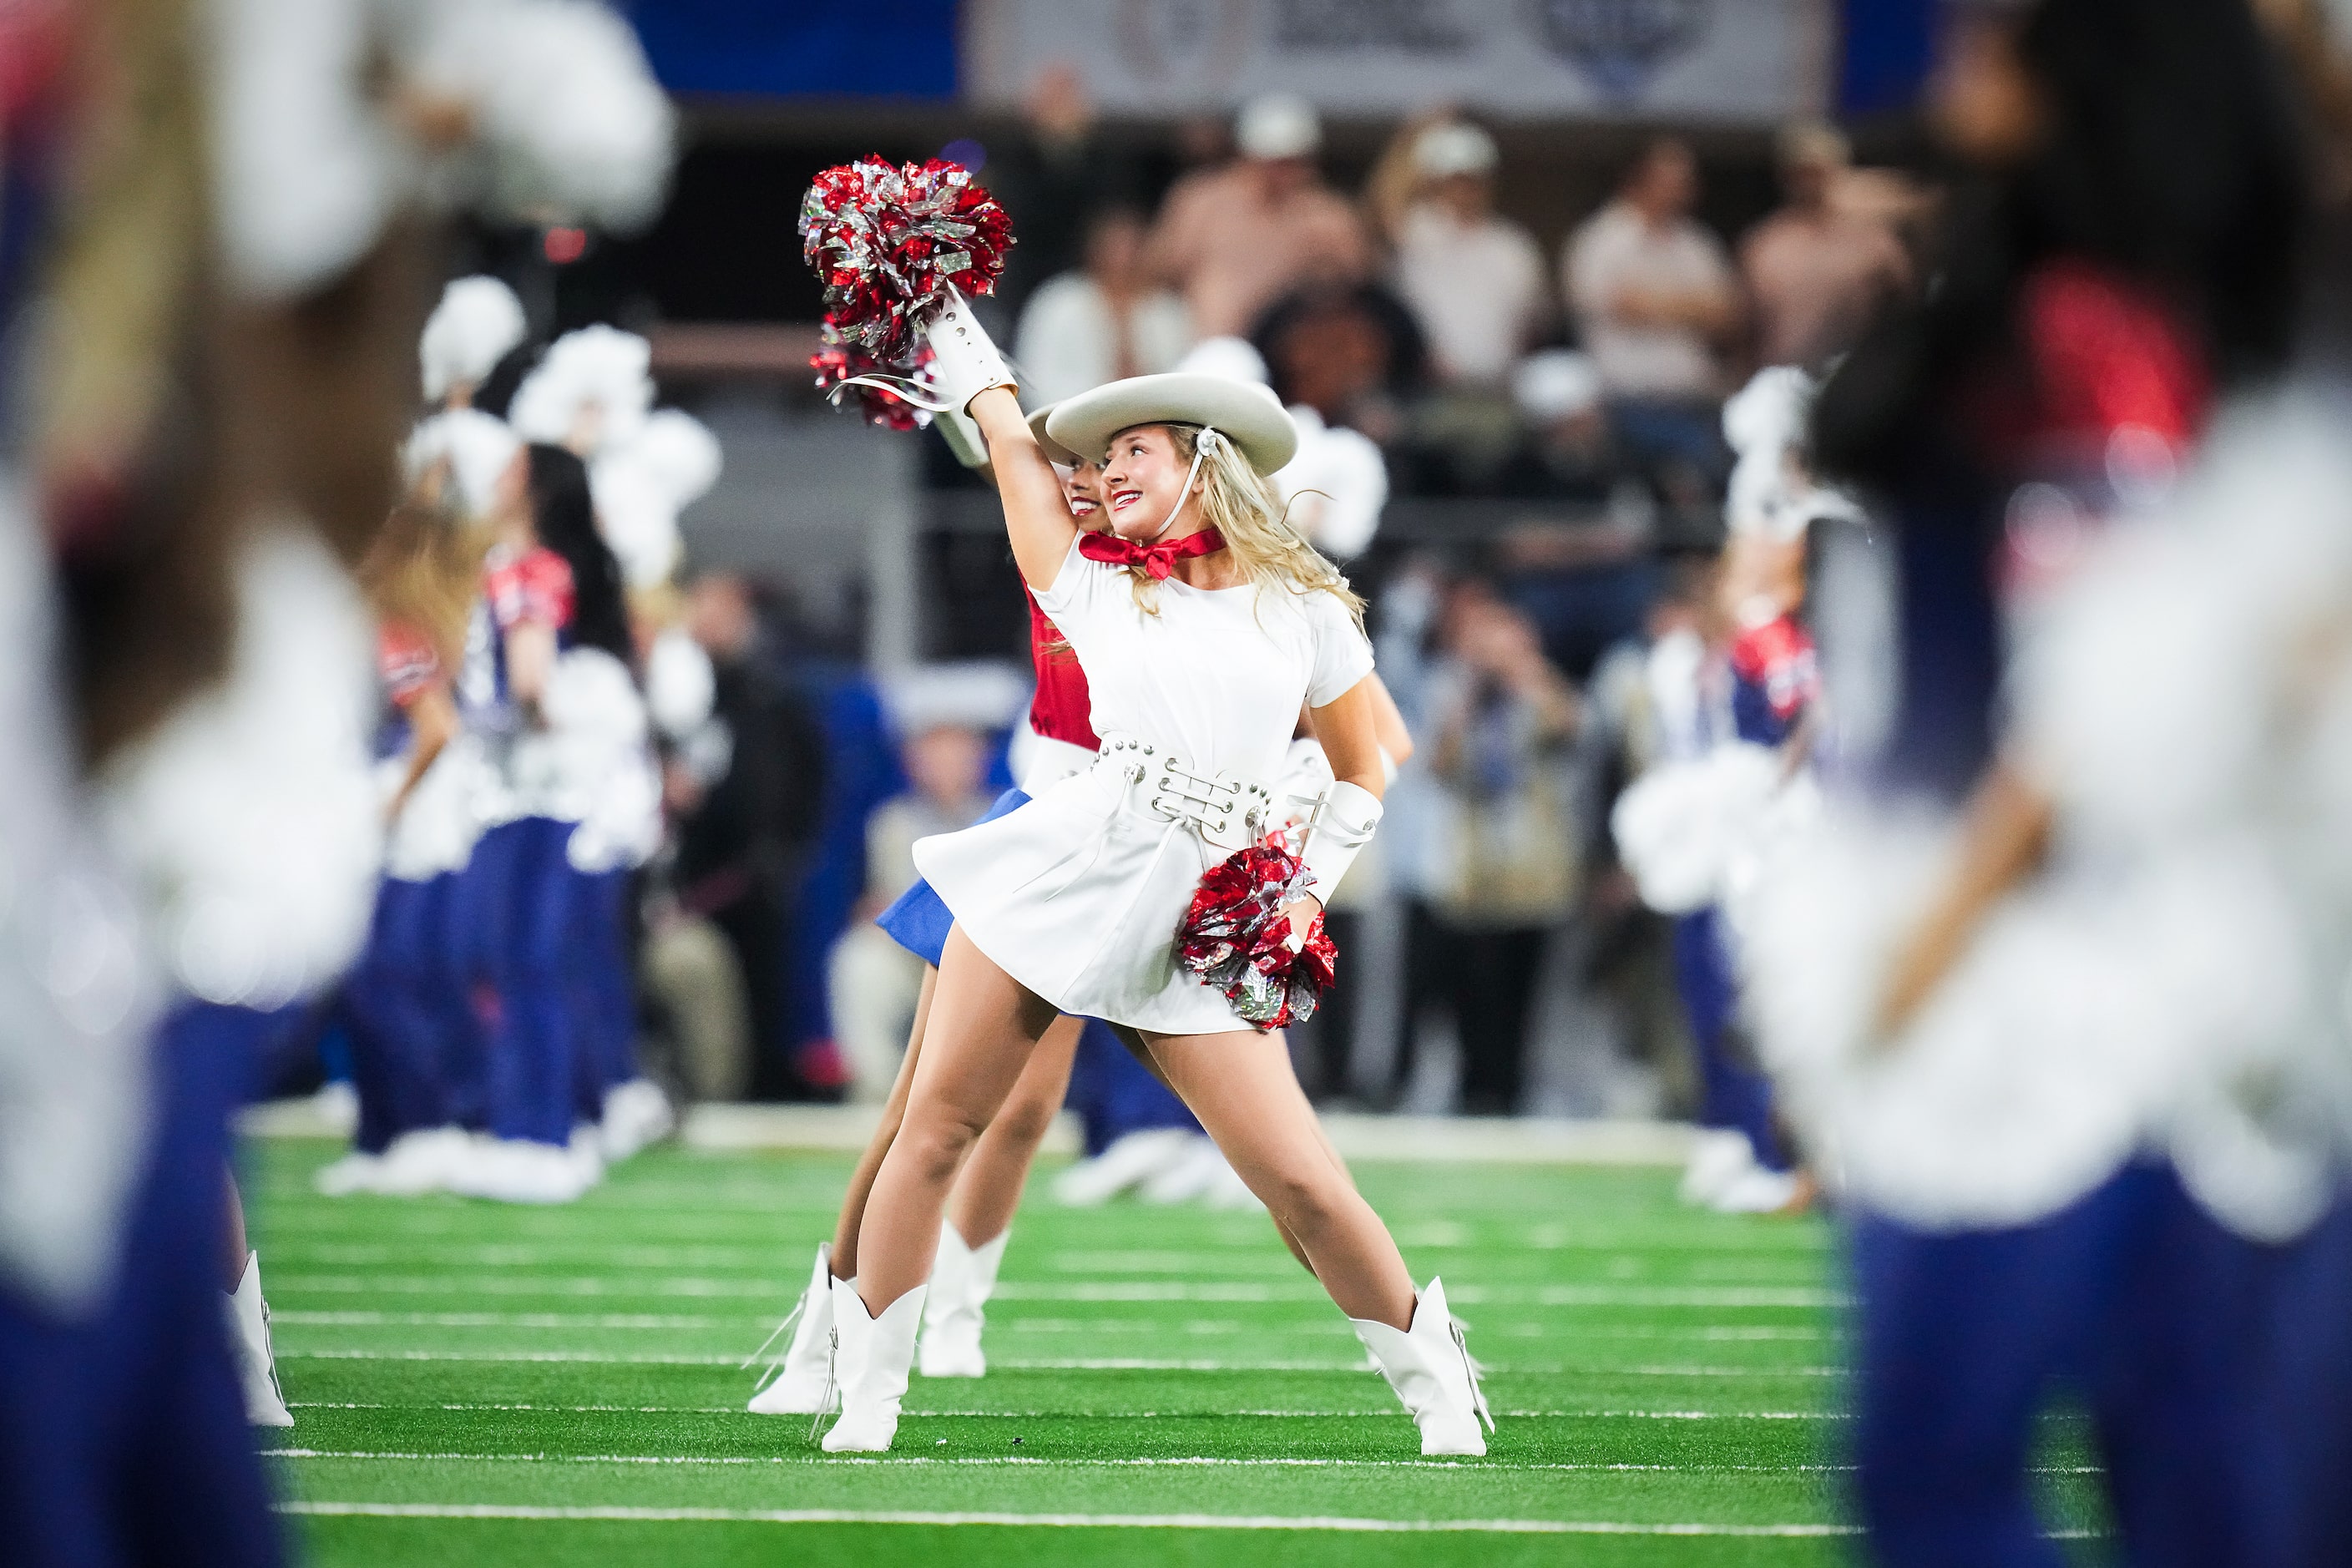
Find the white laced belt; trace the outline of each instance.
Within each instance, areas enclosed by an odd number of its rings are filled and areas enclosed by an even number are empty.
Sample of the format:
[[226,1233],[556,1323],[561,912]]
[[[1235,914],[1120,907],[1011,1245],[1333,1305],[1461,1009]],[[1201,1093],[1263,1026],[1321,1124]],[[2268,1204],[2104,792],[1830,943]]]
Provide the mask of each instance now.
[[[1129,733],[1106,733],[1093,766],[1113,770],[1124,782],[1128,803],[1198,835],[1207,844],[1231,853],[1249,847],[1295,819],[1310,827],[1321,812],[1325,797],[1286,795],[1265,782],[1227,773],[1209,774],[1191,766],[1172,749]],[[1307,805],[1306,813],[1290,813],[1282,808],[1294,801]]]

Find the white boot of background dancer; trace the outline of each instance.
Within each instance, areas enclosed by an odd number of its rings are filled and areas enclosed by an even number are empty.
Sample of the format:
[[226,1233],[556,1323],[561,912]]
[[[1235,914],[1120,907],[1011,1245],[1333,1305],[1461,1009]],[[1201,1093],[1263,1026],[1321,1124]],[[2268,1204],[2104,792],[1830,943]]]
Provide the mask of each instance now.
[[261,1292],[257,1251],[250,1252],[236,1290],[227,1296],[226,1304],[232,1329],[231,1341],[249,1423],[257,1426],[291,1427],[294,1424],[278,1380],[268,1327],[269,1312]]
[[1010,1229],[978,1248],[970,1247],[950,1221],[942,1224],[939,1247],[929,1282],[919,1349],[919,1370],[926,1378],[980,1378],[988,1369],[982,1343],[985,1305],[992,1294]]
[[841,1400],[839,1416],[821,1442],[826,1453],[888,1451],[894,1439],[914,1357],[915,1343],[928,1287],[918,1285],[891,1303],[878,1318],[871,1317],[854,1285],[838,1281],[834,1293],[835,1333],[835,1376]]
[[1349,1320],[1365,1345],[1421,1431],[1423,1456],[1484,1456],[1487,1449],[1482,1427],[1492,1431],[1494,1426],[1459,1328],[1454,1323],[1440,1280],[1434,1278],[1417,1300],[1410,1329],[1404,1332],[1375,1321]]
[[[816,1415],[825,1409],[831,1392],[834,1343],[834,1282],[830,1270],[830,1242],[819,1246],[809,1282],[793,1310],[770,1337],[769,1343],[790,1328],[793,1331],[785,1352],[747,1405],[751,1413],[767,1415]],[[764,1343],[745,1364],[757,1361],[768,1347]],[[855,1280],[846,1282],[854,1293]]]

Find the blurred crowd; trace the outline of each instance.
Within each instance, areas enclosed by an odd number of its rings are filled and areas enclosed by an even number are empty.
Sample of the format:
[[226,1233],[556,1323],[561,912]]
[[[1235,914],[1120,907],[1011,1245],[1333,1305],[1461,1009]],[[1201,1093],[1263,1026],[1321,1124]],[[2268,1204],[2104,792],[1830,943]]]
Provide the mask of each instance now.
[[1022,131],[989,151],[982,174],[1013,213],[1021,241],[997,299],[1035,398],[1045,402],[1117,376],[1173,368],[1201,342],[1238,337],[1254,345],[1284,401],[1370,437],[1384,452],[1397,494],[1604,501],[1629,481],[1667,504],[1701,511],[1729,466],[1715,410],[1760,364],[1821,365],[1850,344],[1874,310],[1915,286],[1913,247],[1928,205],[1917,182],[1893,170],[1855,168],[1845,136],[1823,122],[1791,123],[1774,144],[1783,205],[1742,235],[1718,234],[1698,216],[1705,173],[1688,143],[1666,135],[1643,145],[1622,170],[1612,196],[1577,223],[1554,256],[1509,216],[1503,153],[1491,132],[1451,110],[1411,117],[1388,140],[1359,192],[1337,189],[1324,177],[1324,128],[1310,104],[1277,95],[1244,106],[1223,154],[1207,147],[1149,212],[1136,202],[1140,175],[1097,119],[1075,72],[1049,65],[1039,74]]

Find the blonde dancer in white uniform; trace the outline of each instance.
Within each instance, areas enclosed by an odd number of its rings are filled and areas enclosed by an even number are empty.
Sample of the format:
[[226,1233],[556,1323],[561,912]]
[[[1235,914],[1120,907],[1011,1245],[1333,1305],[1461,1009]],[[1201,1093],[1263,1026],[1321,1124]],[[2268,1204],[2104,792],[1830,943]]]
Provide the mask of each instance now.
[[[1424,1454],[1484,1454],[1483,1402],[1438,1281],[1417,1295],[1394,1242],[1326,1145],[1278,1037],[1252,1028],[1224,997],[1177,964],[1173,937],[1202,873],[1275,820],[1274,789],[1303,700],[1336,774],[1304,855],[1318,886],[1332,887],[1379,822],[1382,781],[1369,650],[1344,580],[1286,524],[1265,480],[1296,447],[1290,419],[1268,392],[1215,377],[1166,374],[1118,383],[1056,405],[1047,433],[1071,450],[1103,452],[1112,535],[1159,561],[1119,565],[1084,549],[1057,479],[1012,396],[1013,377],[968,310],[954,301],[928,328],[943,400],[970,413],[987,438],[1017,565],[1087,670],[1102,751],[1095,765],[1003,818],[916,845],[917,866],[954,913],[903,1124],[877,1175],[863,1226],[859,1280],[835,1301],[843,1415],[824,1439],[828,1451],[883,1451],[893,1441],[942,1212],[956,1173],[1059,1011],[1101,1016],[1136,1035],[1349,1316],[1421,1428]],[[1311,894],[1289,910],[1302,937],[1316,910]]]

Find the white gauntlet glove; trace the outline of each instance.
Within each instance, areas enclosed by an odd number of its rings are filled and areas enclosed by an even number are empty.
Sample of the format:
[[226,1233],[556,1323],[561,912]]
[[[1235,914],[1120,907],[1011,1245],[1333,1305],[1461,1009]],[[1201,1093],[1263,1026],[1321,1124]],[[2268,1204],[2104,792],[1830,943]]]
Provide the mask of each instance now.
[[1356,784],[1342,780],[1331,784],[1309,826],[1301,857],[1313,878],[1310,892],[1325,905],[1364,846],[1370,842],[1385,811],[1381,800]]
[[996,386],[1015,387],[1018,381],[992,339],[976,318],[968,300],[950,287],[945,302],[921,330],[936,358],[929,369],[938,398],[952,412],[961,416],[978,394]]

